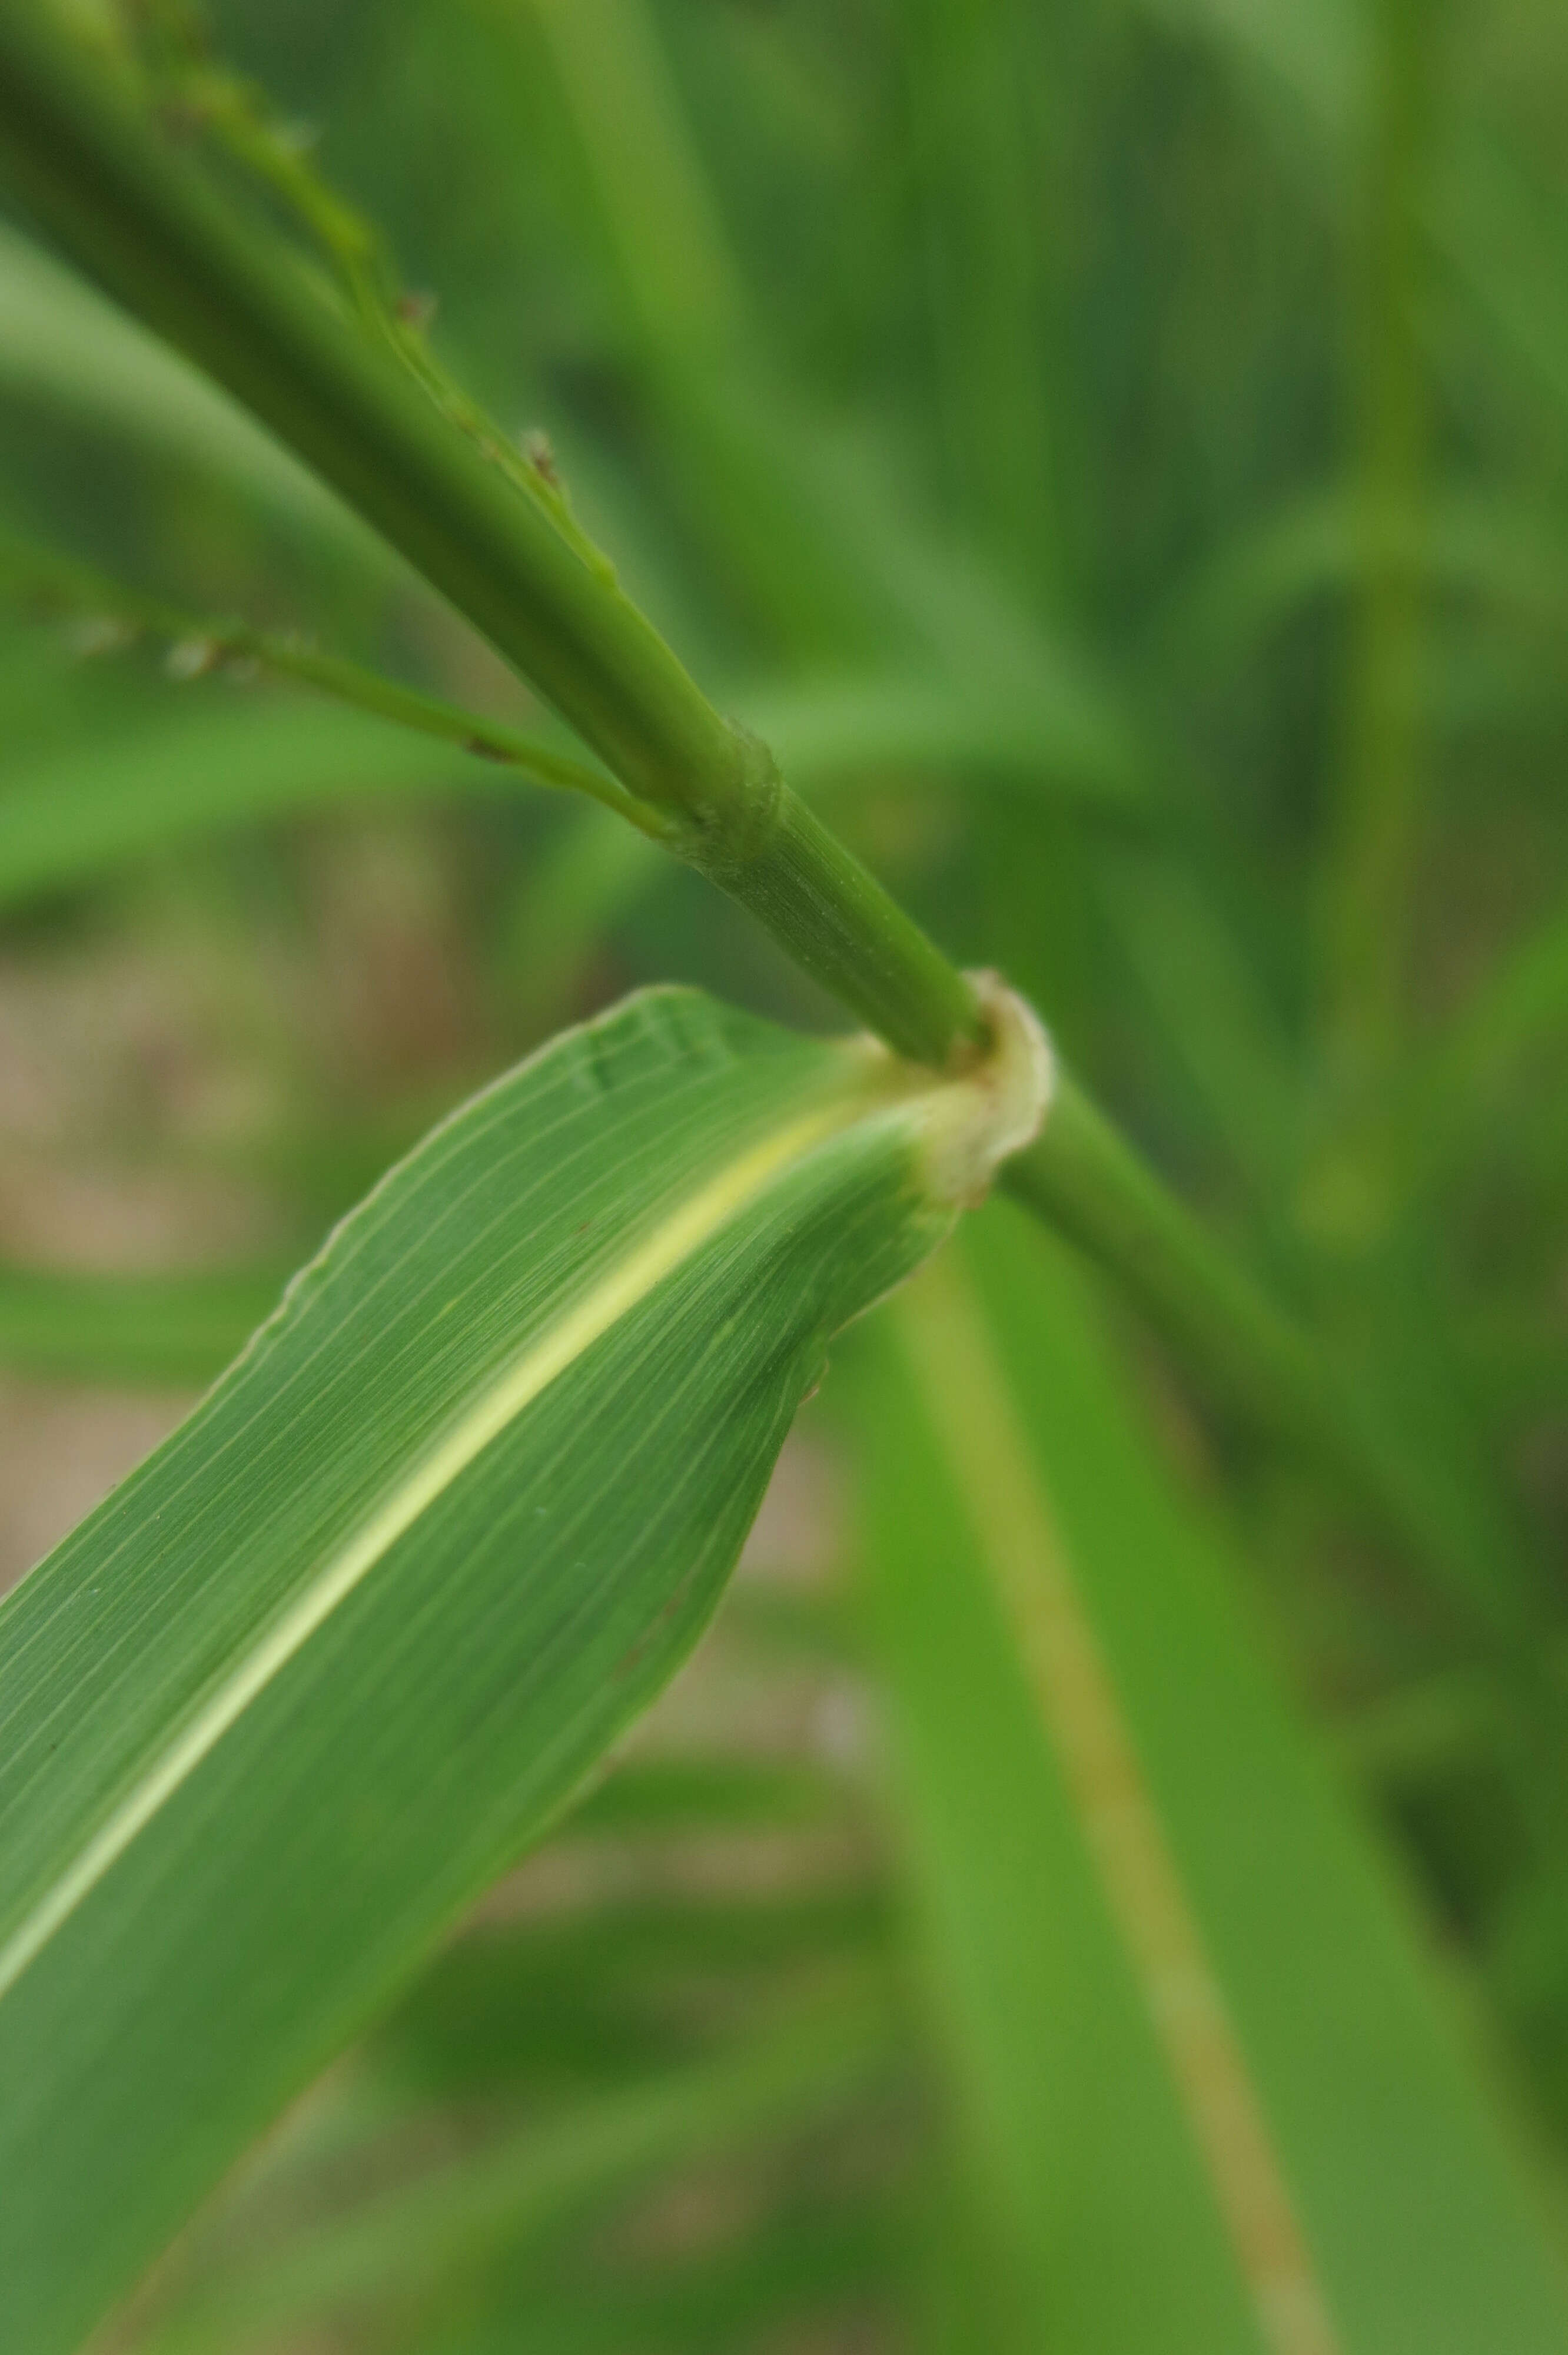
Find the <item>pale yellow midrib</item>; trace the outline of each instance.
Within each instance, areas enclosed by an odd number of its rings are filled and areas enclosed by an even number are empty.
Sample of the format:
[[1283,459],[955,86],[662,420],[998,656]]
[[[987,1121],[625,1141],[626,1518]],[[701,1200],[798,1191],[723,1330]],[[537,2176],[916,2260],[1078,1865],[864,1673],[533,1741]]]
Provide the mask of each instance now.
[[1270,2355],[1342,2355],[1342,2349],[1250,2065],[1186,1889],[1045,1487],[972,1287],[949,1253],[926,1269],[899,1305],[899,1324],[933,1424],[959,1486],[980,1550],[1074,1806],[1111,1918],[1133,1970]]
[[863,1098],[838,1097],[785,1125],[741,1156],[672,1213],[591,1287],[481,1396],[274,1623],[49,1888],[0,1950],[0,1996],[4,1996],[109,1870],[249,1706],[415,1521],[493,1440],[597,1340],[759,1195],[783,1167],[867,1111]]

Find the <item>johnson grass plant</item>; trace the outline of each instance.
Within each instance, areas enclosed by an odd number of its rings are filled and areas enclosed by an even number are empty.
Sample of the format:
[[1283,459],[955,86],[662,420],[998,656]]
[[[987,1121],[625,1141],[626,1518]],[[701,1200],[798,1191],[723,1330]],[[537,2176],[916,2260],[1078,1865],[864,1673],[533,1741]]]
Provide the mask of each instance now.
[[[1564,1625],[1568,617],[1568,33],[1544,5],[1023,5],[1023,0],[398,0],[395,6],[6,0],[0,13],[1,909],[8,975],[169,950],[266,1082],[227,1132],[143,1122],[141,1165],[238,1164],[271,1219],[252,1257],[122,1272],[14,1249],[0,1271],[0,1359],[17,1380],[210,1385],[184,1422],[0,1607],[0,2344],[7,2352],[841,2349],[1163,2355],[1528,2355],[1568,2346],[1568,1625]],[[323,865],[351,838],[450,911],[445,950],[379,987],[458,996],[417,1082],[313,1061],[307,1015]],[[726,1586],[802,1401],[794,1455],[831,1493],[814,1583]],[[720,1614],[655,1736],[630,1732]]]

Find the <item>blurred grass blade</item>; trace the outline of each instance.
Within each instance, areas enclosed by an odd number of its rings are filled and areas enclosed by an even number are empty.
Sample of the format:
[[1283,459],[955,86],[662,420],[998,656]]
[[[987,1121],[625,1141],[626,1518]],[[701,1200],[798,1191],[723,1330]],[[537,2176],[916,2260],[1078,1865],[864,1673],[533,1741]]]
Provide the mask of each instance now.
[[[1319,0],[1311,8],[1282,8],[1270,0],[1144,0],[1144,14],[1186,38],[1205,42],[1237,69],[1238,84],[1263,111],[1287,159],[1311,172],[1317,194],[1323,186],[1325,163],[1340,161],[1345,144],[1364,128],[1372,77],[1370,12],[1352,0]],[[1283,101],[1293,137],[1287,141],[1277,130]]]
[[1128,730],[1107,693],[1048,640],[1041,640],[1026,657],[1028,676],[952,683],[928,669],[810,680],[790,689],[737,698],[746,717],[807,792],[819,792],[857,771],[959,769],[1032,800],[1065,804],[1114,827],[1143,828],[1162,820]]
[[482,1923],[432,1961],[376,2032],[373,2050],[392,2074],[429,2094],[483,2095],[526,2080],[557,2056],[588,2082],[624,2071],[628,2051],[680,2052],[712,2038],[715,2019],[726,2016],[736,1999],[778,1989],[800,1966],[853,1966],[860,1975],[887,1946],[887,1906],[879,1892],[840,1884],[761,1901],[648,1896],[588,1906],[559,1918],[500,1924]]
[[1288,1194],[1299,1164],[1305,1121],[1288,1036],[1239,945],[1190,868],[1130,849],[1104,859],[1096,880],[1120,947],[1141,986],[1150,1013],[1194,1085],[1227,1153],[1251,1189],[1255,1203],[1275,1209]]
[[[1155,768],[1130,714],[1076,643],[1043,628],[1003,576],[962,560],[916,508],[885,453],[785,386],[757,323],[761,306],[736,285],[736,262],[646,0],[470,0],[471,6],[535,34],[528,83],[549,88],[580,168],[559,191],[564,213],[597,223],[590,260],[636,353],[673,464],[728,578],[741,580],[776,642],[831,675],[846,662],[885,664],[895,646],[919,668],[895,697],[848,689],[879,734],[907,735],[911,712],[941,733],[955,729],[1007,773],[1042,766],[1086,802],[1136,812]],[[810,715],[797,742],[787,710],[777,719],[753,719],[789,768],[812,756]],[[1004,474],[1031,430],[1028,400],[1016,384],[991,388],[1022,411],[989,472]],[[959,695],[930,682],[934,666],[964,682]],[[980,232],[1019,233],[993,214]],[[1036,453],[1040,501],[1049,489]],[[974,167],[993,176],[999,157]]]
[[[1174,591],[1156,625],[1154,658],[1172,681],[1191,686],[1194,678],[1233,677],[1256,663],[1268,637],[1317,602],[1341,596],[1361,582],[1369,564],[1389,557],[1422,571],[1431,592],[1497,606],[1512,623],[1560,637],[1568,620],[1562,536],[1549,517],[1495,493],[1478,496],[1434,485],[1429,507],[1417,519],[1393,514],[1365,516],[1350,492],[1316,492],[1296,498],[1208,554]],[[1423,692],[1439,715],[1442,678],[1423,677]]]
[[1054,475],[1061,420],[1052,415],[1052,359],[1060,341],[1046,335],[1048,275],[1044,250],[1050,208],[1050,174],[1040,169],[1043,128],[1033,86],[1043,27],[1037,12],[1009,0],[919,0],[909,9],[905,48],[913,123],[912,150],[919,181],[938,382],[951,474],[969,525],[1026,589],[1060,587],[1060,532]]
[[1531,386],[1560,421],[1568,412],[1568,296],[1565,293],[1564,259],[1568,251],[1568,209],[1560,192],[1499,124],[1478,116],[1450,139],[1430,206],[1434,235],[1489,330],[1510,378]]
[[775,642],[817,657],[872,653],[880,634],[864,610],[877,607],[874,566],[852,545],[842,573],[820,561],[821,500],[794,402],[758,368],[753,311],[665,55],[660,25],[645,0],[470,0],[514,31],[530,92],[546,90],[574,159],[560,192],[564,216],[582,226],[625,339],[639,359],[685,501],[728,575]]
[[1358,515],[1365,549],[1346,656],[1341,744],[1334,768],[1325,853],[1322,971],[1326,1071],[1351,1120],[1387,1083],[1408,1025],[1414,883],[1430,783],[1422,721],[1422,675],[1429,623],[1421,546],[1427,534],[1430,396],[1422,333],[1423,252],[1417,218],[1429,172],[1432,46],[1418,8],[1405,0],[1380,0],[1368,11],[1374,36],[1372,98],[1352,236],[1354,301],[1351,385]]
[[0,1366],[24,1374],[129,1384],[206,1384],[222,1369],[276,1302],[280,1279],[270,1272],[200,1273],[150,1276],[45,1272],[0,1265]]
[[8,2355],[58,2355],[134,2273],[239,2147],[382,2002],[422,1950],[550,1815],[691,1645],[728,1573],[798,1401],[820,1375],[830,1334],[906,1273],[945,1231],[995,1133],[994,1073],[935,1084],[866,1041],[806,1042],[681,991],[653,991],[558,1040],[437,1129],[339,1230],[236,1366],[187,1423],[21,1587],[0,1616],[0,2341]]
[[536,2259],[482,2318],[443,2318],[400,2339],[398,2355],[732,2355],[739,2347],[843,2344],[799,2334],[847,2305],[861,2321],[868,2303],[906,2267],[907,2226],[900,2208],[841,2194],[714,2251],[663,2260],[629,2282],[601,2265],[565,2294],[553,2281],[540,2282]]
[[252,689],[209,700],[167,726],[140,729],[111,743],[98,736],[75,748],[57,750],[25,766],[0,787],[0,908],[99,879],[129,860],[228,828],[260,824],[363,800],[457,794],[503,794],[518,791],[518,773],[355,709],[260,696]]
[[714,2057],[604,2091],[496,2137],[470,2152],[318,2222],[255,2260],[194,2286],[152,2335],[150,2355],[190,2355],[209,2343],[232,2350],[334,2313],[387,2307],[402,2311],[429,2286],[470,2275],[558,2232],[583,2212],[623,2196],[649,2176],[699,2158],[726,2156],[799,2129],[857,2094],[888,2067],[896,2051],[891,2019],[885,2010],[864,1999],[828,2006]]
[[600,197],[602,223],[626,300],[652,348],[710,361],[743,333],[746,305],[722,223],[703,171],[688,140],[653,16],[642,0],[499,0],[497,13],[534,21],[588,148],[588,166]]
[[841,1819],[850,1806],[850,1786],[831,1772],[814,1765],[720,1758],[699,1755],[635,1758],[622,1763],[574,1808],[569,1826],[574,1837],[681,1834],[694,1830],[797,1828]]
[[396,577],[394,561],[372,534],[276,441],[191,367],[42,250],[9,228],[0,225],[0,394],[39,404],[185,468],[207,474],[353,565],[355,572],[380,583]]
[[628,911],[668,879],[672,866],[647,837],[602,807],[575,808],[524,871],[502,923],[496,960],[522,1013],[545,1028],[570,1007],[591,976],[595,959],[603,955],[607,936]]
[[906,1352],[886,1362],[871,1433],[876,1587],[909,1810],[908,1836],[943,2026],[972,2139],[1045,2328],[1082,2350],[1265,2350],[1532,2355],[1564,2344],[1568,2295],[1502,2130],[1460,2061],[1419,1956],[1367,1850],[1306,1752],[1238,1620],[1221,1547],[1150,1460],[1067,1262],[996,1213],[979,1221],[961,1261],[936,1272],[895,1315]]
[[1409,1089],[1405,1144],[1409,1157],[1426,1184],[1448,1175],[1467,1153],[1495,1144],[1510,1093],[1518,1096],[1533,1059],[1568,1037],[1568,901],[1559,900],[1501,955],[1476,989]]

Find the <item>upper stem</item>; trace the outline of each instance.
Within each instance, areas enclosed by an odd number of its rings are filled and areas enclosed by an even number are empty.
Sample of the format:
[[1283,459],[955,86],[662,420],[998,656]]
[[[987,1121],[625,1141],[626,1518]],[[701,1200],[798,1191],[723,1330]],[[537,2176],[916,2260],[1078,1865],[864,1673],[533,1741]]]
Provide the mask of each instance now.
[[411,560],[545,694],[635,797],[677,820],[675,847],[757,915],[792,954],[904,1055],[938,1068],[962,1059],[984,1033],[969,985],[842,846],[794,800],[765,750],[719,715],[605,565],[587,561],[554,522],[433,400],[416,378],[330,305],[287,253],[253,233],[118,91],[26,0],[8,0],[0,16],[0,157],[7,182],[50,234],[118,298],[238,396]]

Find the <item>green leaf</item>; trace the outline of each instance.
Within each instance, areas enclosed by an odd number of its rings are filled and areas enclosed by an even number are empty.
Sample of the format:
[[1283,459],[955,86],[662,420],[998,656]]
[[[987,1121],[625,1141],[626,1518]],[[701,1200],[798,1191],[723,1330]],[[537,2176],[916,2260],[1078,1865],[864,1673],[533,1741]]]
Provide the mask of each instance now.
[[611,927],[630,907],[676,870],[648,838],[603,808],[577,807],[538,851],[523,875],[504,920],[498,957],[526,1014],[540,1018],[542,1028],[569,1007]]
[[20,1588],[0,1616],[0,2341],[10,2355],[58,2355],[126,2283],[245,2141],[388,1998],[424,1949],[551,1815],[695,1639],[730,1570],[798,1401],[820,1376],[830,1335],[906,1273],[943,1234],[1009,1129],[987,1066],[972,1080],[934,1083],[868,1041],[806,1042],[682,991],[652,991],[552,1045],[441,1125],[339,1230],[236,1366],[183,1428]]
[[1478,986],[1452,1028],[1433,1050],[1411,1092],[1409,1147],[1428,1176],[1446,1174],[1456,1160],[1492,1139],[1504,1118],[1511,1082],[1517,1090],[1520,1066],[1568,1032],[1568,902],[1559,900],[1506,949]]
[[[802,788],[817,799],[856,773],[957,770],[1030,801],[1061,802],[1114,827],[1139,828],[1160,821],[1148,769],[1114,701],[1067,652],[1029,637],[1013,668],[998,653],[994,634],[987,647],[997,674],[948,678],[927,666],[884,675],[821,678],[740,698],[748,720]],[[931,635],[946,641],[939,624]]]
[[0,802],[0,907],[22,904],[41,893],[96,881],[132,858],[240,825],[255,825],[368,799],[473,793],[492,797],[518,791],[517,773],[352,709],[242,692],[206,704],[167,726],[145,727],[111,744],[98,737],[39,759],[7,780]]
[[340,558],[350,558],[355,572],[380,583],[397,575],[384,548],[294,457],[195,369],[34,243],[0,226],[0,395],[32,402],[218,482]]
[[654,1834],[715,1828],[741,1829],[821,1825],[842,1815],[849,1803],[851,1786],[823,1769],[803,1764],[773,1764],[700,1754],[635,1759],[623,1764],[576,1806],[569,1823],[572,1836]]
[[860,1994],[821,2003],[696,2062],[641,2076],[528,2118],[409,2179],[313,2221],[306,2228],[191,2286],[152,2336],[154,2355],[182,2355],[209,2343],[233,2351],[326,2313],[381,2309],[406,2315],[432,2286],[482,2275],[502,2257],[541,2247],[585,2212],[623,2198],[641,2182],[698,2158],[739,2159],[752,2147],[800,2130],[865,2094],[900,2058],[895,2023],[883,2005]]
[[[1497,606],[1512,624],[1561,634],[1564,613],[1562,538],[1549,517],[1490,494],[1481,497],[1436,485],[1420,517],[1371,512],[1346,489],[1320,490],[1292,500],[1208,554],[1177,590],[1160,623],[1160,660],[1174,683],[1215,672],[1230,677],[1258,660],[1260,644],[1314,601],[1361,587],[1368,572],[1393,560],[1406,563],[1440,592]],[[1424,681],[1424,694],[1442,716],[1442,677]]]
[[907,2226],[900,2207],[829,2185],[815,2202],[714,2253],[663,2261],[630,2285],[599,2264],[567,2293],[525,2264],[509,2296],[477,2323],[439,2324],[401,2342],[399,2355],[732,2355],[739,2346],[842,2344],[845,2322],[863,2339],[866,2312],[906,2267]]
[[1289,1718],[1240,1613],[1224,1544],[1152,1458],[1070,1264],[994,1212],[899,1305],[871,1433],[875,1583],[933,2001],[973,2157],[1043,2337],[1098,2355],[1160,2345],[1163,2354],[1349,2355],[1556,2350],[1568,2332],[1568,2301],[1556,2259],[1491,2098],[1466,2066],[1425,1962],[1370,1848]]
[[[433,2091],[485,2094],[520,2081],[561,2049],[588,2081],[624,2063],[624,2049],[662,2040],[673,2050],[712,2033],[720,1997],[733,2000],[777,1985],[791,1969],[875,1955],[887,1939],[886,1906],[874,1891],[841,1886],[763,1902],[648,1897],[595,1907],[563,1920],[477,1927],[436,1958],[376,2033],[378,2051],[396,2073]],[[672,1997],[696,1982],[709,1992],[704,2004],[673,2005]],[[581,2027],[600,2042],[596,2052],[575,2032]]]
[[277,1277],[243,1271],[151,1276],[49,1273],[0,1265],[0,1365],[30,1374],[138,1385],[204,1384],[217,1375],[270,1309],[277,1295]]

